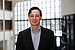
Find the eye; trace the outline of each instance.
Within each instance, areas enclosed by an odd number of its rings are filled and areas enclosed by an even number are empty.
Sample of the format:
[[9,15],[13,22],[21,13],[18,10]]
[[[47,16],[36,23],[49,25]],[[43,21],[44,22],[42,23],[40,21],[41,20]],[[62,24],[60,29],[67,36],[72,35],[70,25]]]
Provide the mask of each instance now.
[[34,15],[30,15],[30,17],[34,17]]
[[37,17],[41,16],[37,14],[36,17]]

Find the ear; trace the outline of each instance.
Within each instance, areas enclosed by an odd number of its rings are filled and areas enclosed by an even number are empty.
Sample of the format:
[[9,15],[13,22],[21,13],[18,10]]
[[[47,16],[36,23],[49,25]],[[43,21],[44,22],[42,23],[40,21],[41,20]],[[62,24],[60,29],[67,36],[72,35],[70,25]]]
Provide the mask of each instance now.
[[28,22],[29,20],[29,15],[28,17]]
[[42,20],[42,16],[39,17],[41,17],[40,20]]

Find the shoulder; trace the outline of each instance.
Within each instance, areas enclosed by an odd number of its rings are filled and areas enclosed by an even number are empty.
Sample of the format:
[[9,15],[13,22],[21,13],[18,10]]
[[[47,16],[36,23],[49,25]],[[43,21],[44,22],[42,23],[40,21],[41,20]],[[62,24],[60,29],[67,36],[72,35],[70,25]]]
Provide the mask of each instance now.
[[50,36],[54,36],[54,34],[53,30],[46,28],[42,27],[41,29],[44,34]]
[[53,31],[53,30],[47,28],[41,27],[41,29],[45,32],[55,33]]
[[22,31],[20,31],[18,35],[24,35],[29,33],[30,32],[30,28],[28,28]]

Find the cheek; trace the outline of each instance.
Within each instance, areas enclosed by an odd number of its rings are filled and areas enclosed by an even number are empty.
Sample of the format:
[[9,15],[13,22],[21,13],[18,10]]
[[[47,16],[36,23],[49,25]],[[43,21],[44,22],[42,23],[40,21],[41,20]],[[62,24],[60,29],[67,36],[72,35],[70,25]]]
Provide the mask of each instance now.
[[38,19],[41,20],[41,18]]
[[31,18],[28,18],[29,21],[31,21]]

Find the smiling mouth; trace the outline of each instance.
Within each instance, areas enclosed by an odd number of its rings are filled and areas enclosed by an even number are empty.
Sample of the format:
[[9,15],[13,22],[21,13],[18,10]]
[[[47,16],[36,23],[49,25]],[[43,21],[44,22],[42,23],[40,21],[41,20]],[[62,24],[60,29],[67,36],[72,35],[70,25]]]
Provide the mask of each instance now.
[[31,22],[36,23],[38,21],[33,21]]

